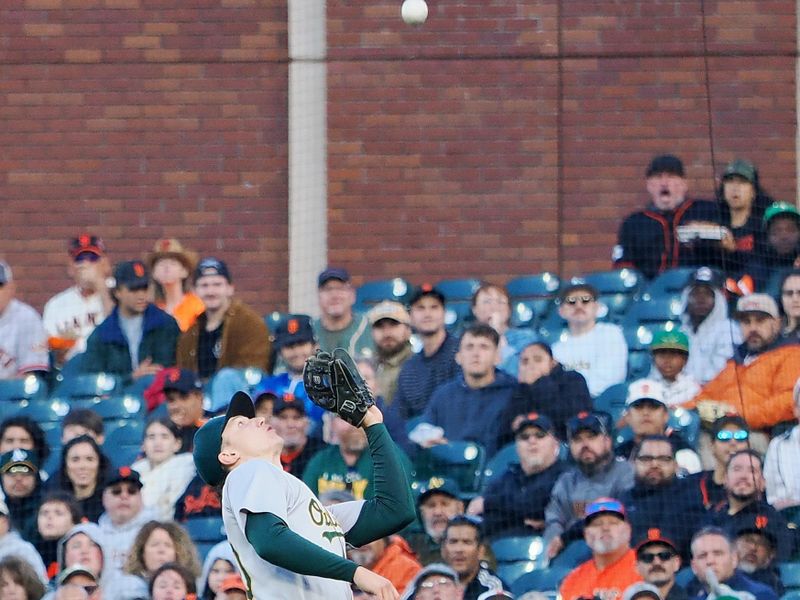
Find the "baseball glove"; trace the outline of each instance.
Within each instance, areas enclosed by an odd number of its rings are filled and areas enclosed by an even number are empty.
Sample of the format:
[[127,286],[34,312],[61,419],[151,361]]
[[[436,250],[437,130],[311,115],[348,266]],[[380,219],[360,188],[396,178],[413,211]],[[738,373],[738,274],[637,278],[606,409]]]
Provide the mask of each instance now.
[[370,391],[352,359],[345,350],[338,348],[331,353],[318,350],[315,355],[306,360],[303,375],[305,390],[313,402],[328,411],[335,413],[344,420],[357,427],[361,425],[369,407],[375,404]]

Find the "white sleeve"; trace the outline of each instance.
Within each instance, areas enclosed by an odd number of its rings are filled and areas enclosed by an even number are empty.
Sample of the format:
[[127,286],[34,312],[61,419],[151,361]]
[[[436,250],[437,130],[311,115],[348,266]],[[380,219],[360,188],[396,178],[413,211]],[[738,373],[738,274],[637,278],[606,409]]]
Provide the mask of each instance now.
[[288,508],[290,500],[290,491],[282,471],[265,461],[253,459],[236,468],[229,474],[225,485],[231,509],[242,532],[246,529],[246,514],[251,513],[272,513],[284,521],[288,521]]
[[785,500],[790,498],[790,492],[784,483],[784,481],[780,474],[780,470],[778,464],[780,451],[778,446],[783,442],[783,437],[777,437],[770,442],[766,455],[764,466],[764,475],[766,482],[766,487],[767,503],[772,504],[779,500]]
[[628,349],[623,333],[619,327],[611,324],[601,324],[606,326],[602,352],[599,356],[603,357],[592,371],[592,395],[597,396],[609,387],[625,381],[627,371]]
[[47,338],[41,318],[33,308],[28,307],[25,311],[20,313],[21,321],[19,328],[19,336],[17,344],[17,351],[16,364],[20,373],[49,369],[49,362]]
[[327,506],[326,508],[334,517],[338,522],[341,527],[343,532],[346,533],[354,526],[366,501],[362,500],[352,501],[344,502]]

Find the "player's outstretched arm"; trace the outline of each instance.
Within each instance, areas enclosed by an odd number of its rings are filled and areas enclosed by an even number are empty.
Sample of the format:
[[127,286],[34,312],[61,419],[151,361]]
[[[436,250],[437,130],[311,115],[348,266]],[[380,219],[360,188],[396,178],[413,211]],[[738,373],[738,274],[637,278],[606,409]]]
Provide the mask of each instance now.
[[362,424],[366,431],[373,463],[373,481],[375,496],[363,504],[361,511],[354,525],[346,534],[346,540],[354,546],[359,547],[377,539],[395,533],[412,522],[416,516],[414,502],[409,481],[398,456],[398,451],[383,423],[382,414],[376,406],[370,406]]

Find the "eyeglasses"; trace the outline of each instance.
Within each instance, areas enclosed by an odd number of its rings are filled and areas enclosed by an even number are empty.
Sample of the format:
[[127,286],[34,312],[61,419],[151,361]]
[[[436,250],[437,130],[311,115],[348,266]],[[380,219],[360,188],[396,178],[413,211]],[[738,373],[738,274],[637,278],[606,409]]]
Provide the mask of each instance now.
[[451,579],[446,577],[441,577],[437,579],[429,579],[425,581],[421,584],[419,586],[420,589],[433,589],[437,587],[442,587],[454,585],[455,582]]
[[734,440],[739,441],[746,441],[749,437],[749,432],[745,430],[738,430],[734,431],[728,430],[722,430],[716,433],[716,439],[719,441],[726,442]]
[[532,438],[541,439],[545,438],[549,434],[546,432],[538,429],[534,431],[530,431],[522,432],[516,435],[517,440],[527,441]]
[[658,456],[646,455],[638,455],[635,460],[644,463],[650,463],[657,462],[658,464],[665,465],[669,464],[675,459],[671,456],[665,455]]
[[782,295],[790,297],[795,296],[800,296],[800,289],[793,290],[791,289],[784,289],[786,290],[782,290]]
[[638,560],[646,564],[652,564],[657,557],[660,562],[665,562],[669,560],[675,556],[674,552],[667,550],[657,552],[643,552],[638,555]]
[[596,300],[590,295],[583,295],[581,296],[571,296],[564,298],[564,302],[569,305],[574,305],[578,303],[587,304],[594,302]]
[[129,485],[127,486],[122,486],[114,487],[109,490],[112,495],[116,496],[120,496],[124,492],[130,496],[135,495],[139,493],[139,488],[133,485]]

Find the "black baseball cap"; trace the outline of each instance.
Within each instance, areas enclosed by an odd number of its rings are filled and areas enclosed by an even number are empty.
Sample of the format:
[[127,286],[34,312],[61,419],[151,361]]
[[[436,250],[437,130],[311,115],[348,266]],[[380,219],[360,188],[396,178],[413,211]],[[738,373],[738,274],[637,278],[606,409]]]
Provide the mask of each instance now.
[[280,349],[286,346],[306,342],[315,342],[315,337],[310,317],[306,315],[293,315],[277,325],[275,333],[275,343],[276,349]]
[[458,484],[453,478],[432,477],[421,485],[418,491],[417,506],[421,505],[431,496],[435,494],[442,494],[455,499],[460,499],[461,490]]
[[116,286],[124,286],[131,290],[142,289],[148,287],[150,280],[148,271],[144,263],[138,260],[120,262],[116,265],[114,271],[114,278],[116,282]]
[[221,448],[221,436],[227,422],[233,417],[242,416],[249,418],[255,418],[255,408],[250,396],[244,392],[239,391],[234,394],[225,414],[210,419],[194,434],[193,460],[199,475],[208,485],[216,486],[223,482],[225,473],[218,459]]
[[328,267],[318,275],[318,287],[321,287],[331,280],[337,280],[345,283],[349,283],[351,279],[348,271],[342,268],[334,267]]
[[164,391],[175,390],[181,393],[186,394],[192,391],[202,391],[203,385],[198,375],[193,371],[186,369],[173,368],[168,368],[164,378],[164,382],[162,387]]
[[112,472],[107,481],[107,488],[115,484],[125,482],[132,483],[141,489],[143,485],[140,478],[140,474],[129,466],[122,466]]
[[536,427],[550,434],[555,435],[555,429],[552,420],[546,415],[535,412],[530,412],[521,420],[513,432],[515,436],[523,431],[526,427]]
[[687,287],[706,286],[714,290],[718,290],[722,288],[724,284],[722,275],[717,271],[708,267],[704,266],[697,269],[690,277],[687,283]]
[[204,257],[198,264],[195,271],[194,278],[195,282],[202,277],[216,275],[224,277],[230,284],[232,280],[229,270],[225,262],[214,257]]
[[669,546],[676,554],[680,554],[676,544],[666,535],[662,529],[658,528],[650,528],[642,538],[635,543],[635,550],[638,556],[640,551],[649,545],[654,544],[659,544]]
[[276,399],[274,400],[273,407],[273,414],[276,415],[287,409],[294,409],[304,415],[306,414],[305,404],[302,400],[297,398],[294,394],[288,393],[283,393],[279,394],[275,394]]
[[69,253],[73,259],[77,258],[80,254],[89,253],[101,257],[105,255],[105,246],[103,240],[96,236],[84,233],[70,240],[69,245]]
[[685,175],[683,163],[678,157],[670,154],[665,154],[654,157],[648,167],[646,173],[647,178],[664,173],[676,175],[683,178]]
[[569,419],[567,423],[567,437],[571,438],[579,432],[583,430],[588,430],[598,434],[609,435],[609,429],[602,415],[593,412],[583,411]]
[[429,296],[436,298],[442,305],[446,305],[446,298],[442,292],[430,283],[425,283],[413,289],[408,301],[410,307],[412,306],[424,297]]

